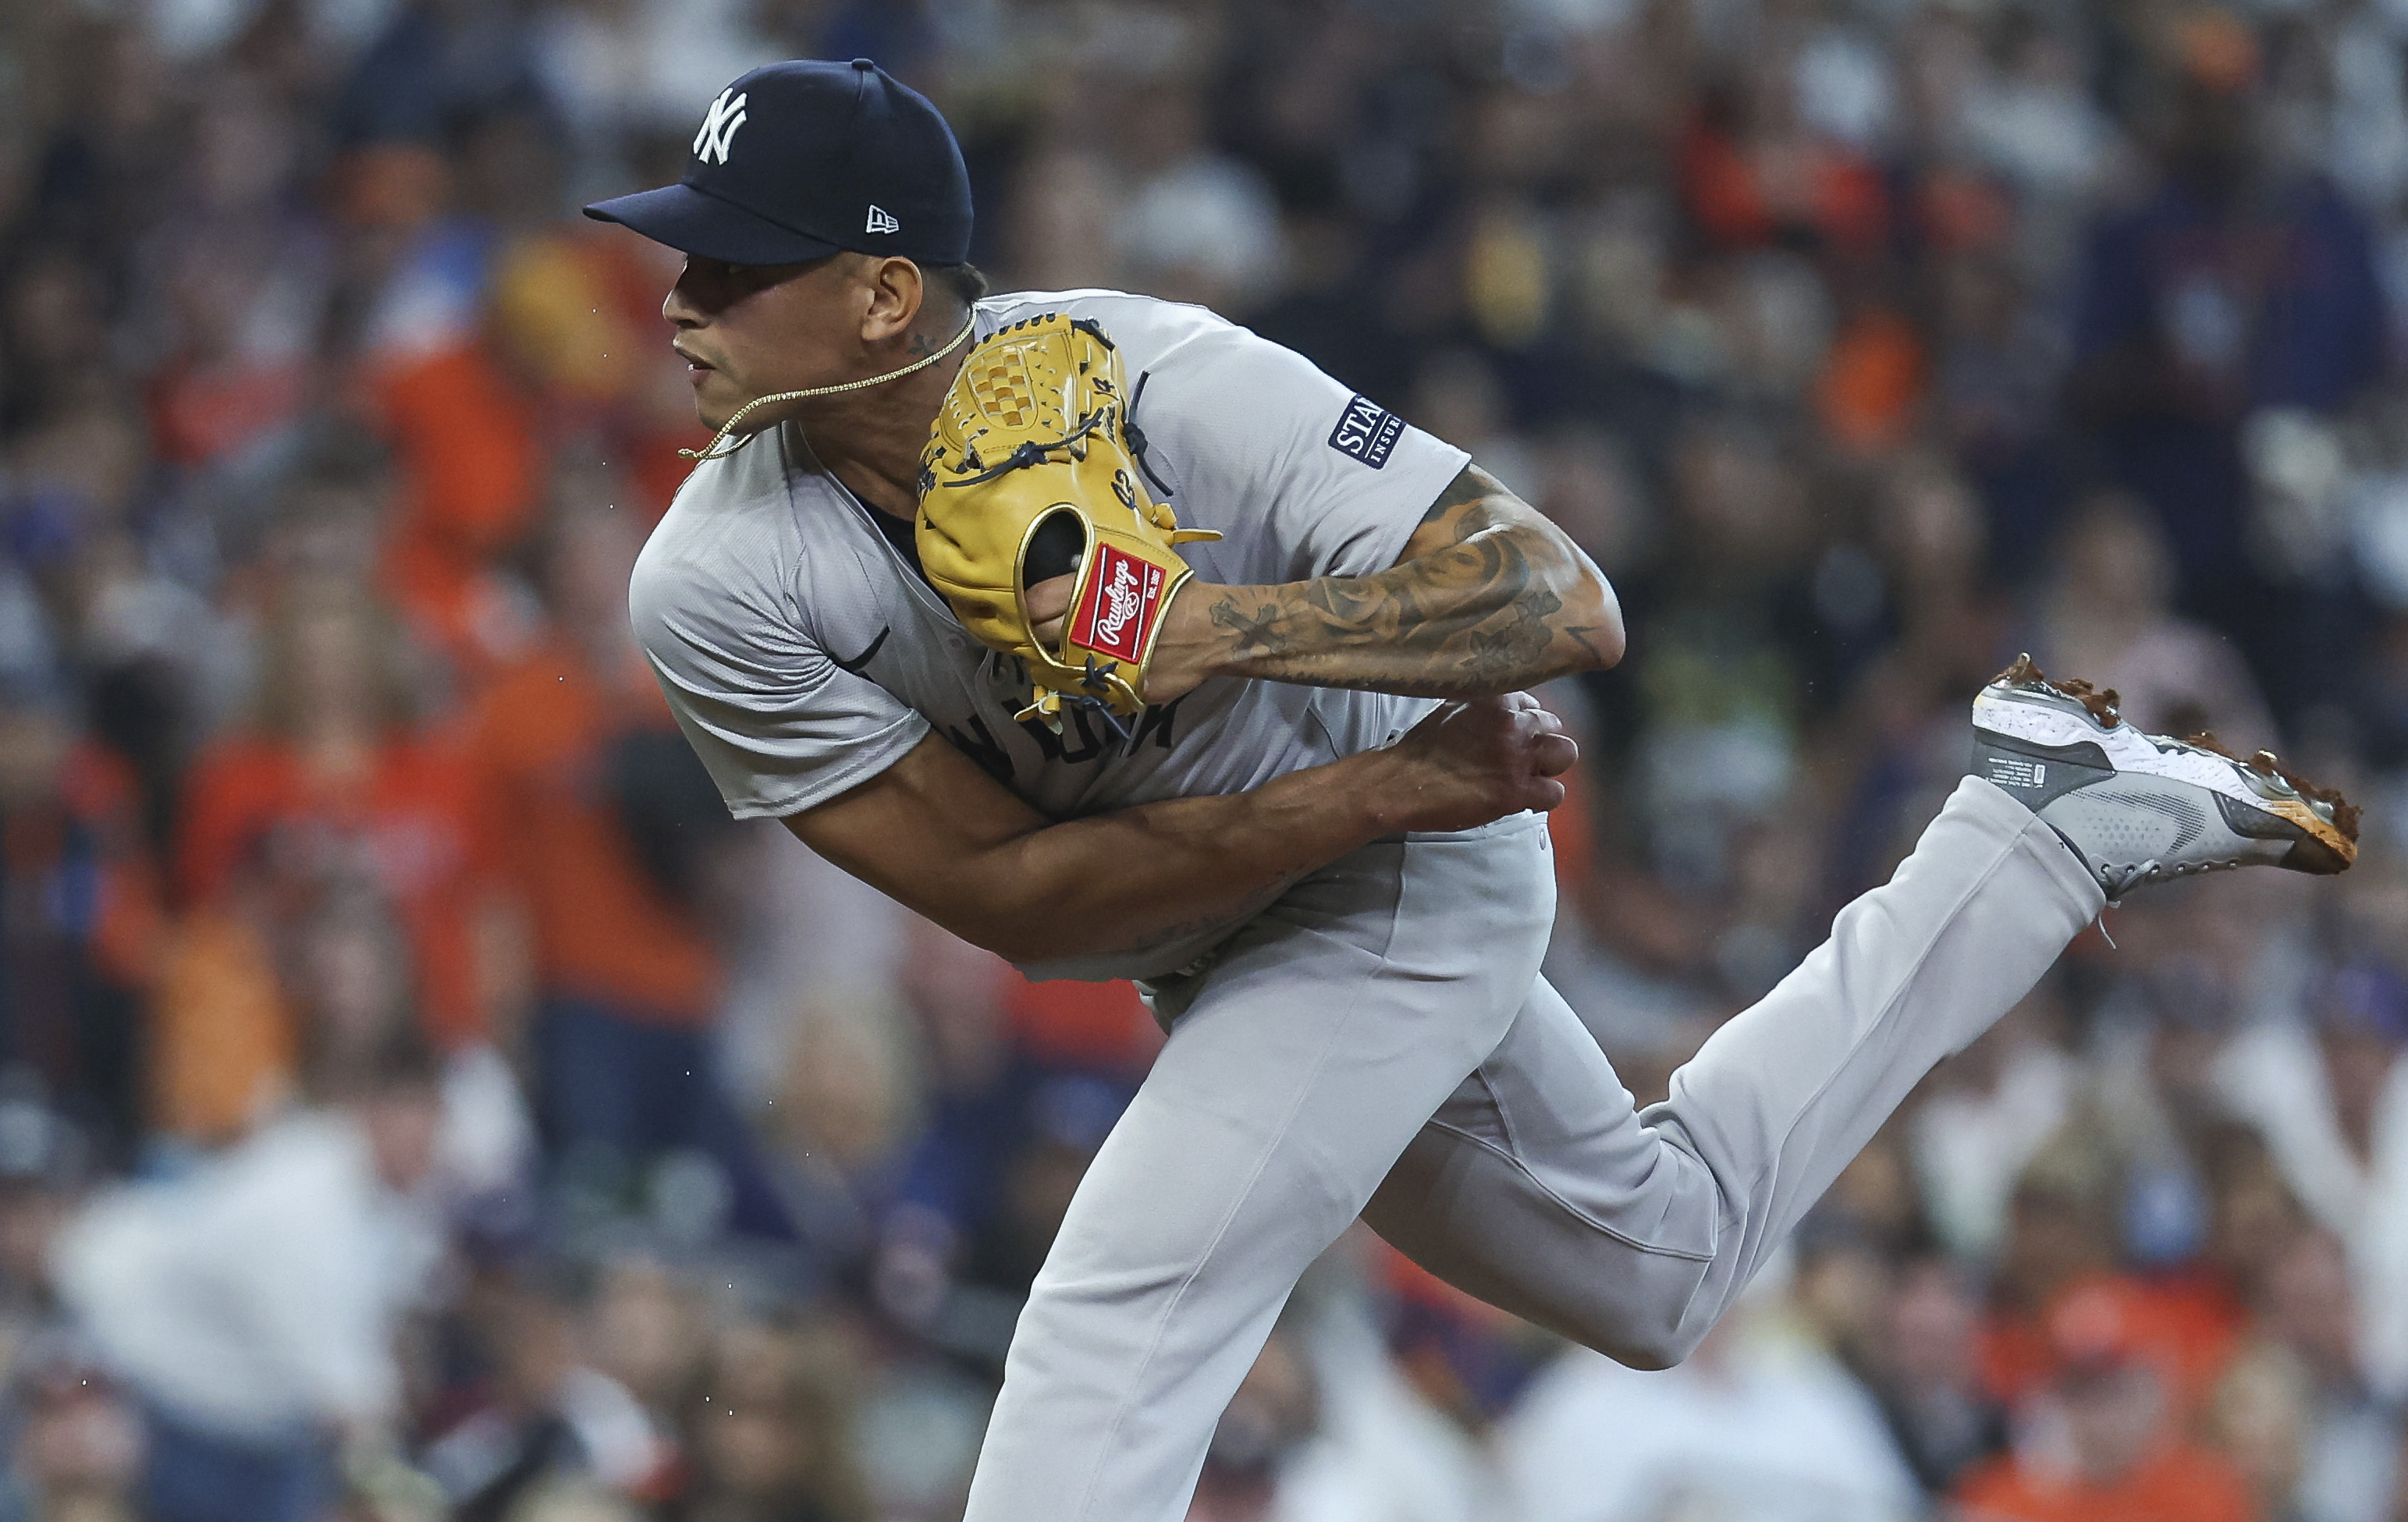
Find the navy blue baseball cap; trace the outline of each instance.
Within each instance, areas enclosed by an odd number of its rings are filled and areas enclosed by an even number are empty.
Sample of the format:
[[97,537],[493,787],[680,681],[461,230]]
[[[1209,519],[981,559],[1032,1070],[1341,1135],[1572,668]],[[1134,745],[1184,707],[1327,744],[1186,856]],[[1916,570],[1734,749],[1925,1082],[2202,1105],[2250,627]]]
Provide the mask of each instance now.
[[740,264],[787,264],[823,259],[842,250],[906,257],[924,265],[953,265],[968,259],[972,225],[971,193],[959,147],[944,119],[927,100],[865,58],[850,62],[787,61],[754,69],[730,85],[709,106],[680,183],[588,205],[585,216],[620,224],[681,251]]

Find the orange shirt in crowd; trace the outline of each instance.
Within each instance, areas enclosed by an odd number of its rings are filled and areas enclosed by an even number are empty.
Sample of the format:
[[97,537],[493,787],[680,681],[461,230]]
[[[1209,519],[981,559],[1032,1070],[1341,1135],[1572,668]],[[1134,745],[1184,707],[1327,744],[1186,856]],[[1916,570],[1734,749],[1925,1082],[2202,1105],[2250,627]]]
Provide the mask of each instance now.
[[402,485],[381,571],[382,584],[422,635],[472,685],[518,654],[526,634],[489,565],[528,533],[543,485],[544,459],[536,412],[482,347],[474,343],[387,363],[366,378],[366,404],[394,448]]
[[1925,388],[1927,363],[1922,345],[1911,321],[1896,311],[1875,307],[1850,319],[1835,336],[1814,386],[1814,404],[1827,432],[1839,443],[1858,453],[1870,454],[1899,447],[1910,437]]
[[2110,1485],[2092,1485],[2072,1476],[2039,1475],[2009,1456],[1979,1467],[1956,1490],[1956,1522],[2256,1522],[2257,1514],[2241,1474],[2216,1452],[2179,1441],[2165,1444],[2130,1472]]
[[204,1145],[222,1145],[241,1136],[291,1094],[301,1054],[267,939],[240,905],[226,904],[202,907],[179,919],[166,940],[150,1007],[145,1056],[150,1123],[165,1133]]
[[2126,1273],[2084,1276],[2060,1289],[2040,1316],[2031,1317],[1991,1316],[1978,1333],[1980,1369],[1986,1394],[2012,1408],[2056,1376],[2061,1358],[2047,1332],[2052,1317],[2074,1295],[2104,1296],[2127,1321],[2133,1346],[2166,1373],[2181,1412],[2198,1411],[2229,1360],[2244,1328],[2246,1312],[2229,1292],[2205,1278],[2148,1279]]
[[519,240],[495,260],[489,325],[497,351],[533,383],[555,436],[600,438],[609,462],[633,489],[631,504],[648,525],[658,520],[694,464],[677,451],[707,445],[710,432],[695,422],[683,362],[667,346],[672,330],[661,314],[663,294],[678,277],[678,256],[623,228],[587,222]]
[[473,770],[456,747],[430,739],[398,736],[376,751],[366,777],[337,788],[313,775],[286,743],[255,734],[225,741],[198,761],[188,787],[176,862],[179,885],[190,905],[203,909],[221,902],[246,865],[259,861],[277,880],[311,880],[322,874],[358,873],[388,897],[409,935],[427,1033],[447,1050],[481,1035],[484,1030],[472,920],[491,871],[492,852]]
[[1862,257],[1877,250],[1889,230],[1888,196],[1878,169],[1861,155],[1819,139],[1771,152],[1764,145],[1746,143],[1702,121],[1686,133],[1675,157],[1682,198],[1701,229],[1715,242],[1742,249],[1772,245],[1786,227],[1806,225],[1844,253]]
[[646,873],[616,819],[606,772],[609,742],[633,729],[673,730],[674,720],[652,678],[638,668],[614,690],[596,680],[575,651],[553,641],[496,681],[479,703],[473,743],[502,831],[502,863],[521,891],[533,921],[538,975],[547,992],[592,998],[666,1022],[688,1027],[707,1022],[716,1008],[723,975],[719,957],[688,911],[672,901]]
[[1163,1044],[1164,1036],[1132,983],[1123,980],[1100,983],[1068,981],[1030,982],[1013,974],[1010,979],[1007,1011],[1015,1043],[1041,1063],[1142,1075]]

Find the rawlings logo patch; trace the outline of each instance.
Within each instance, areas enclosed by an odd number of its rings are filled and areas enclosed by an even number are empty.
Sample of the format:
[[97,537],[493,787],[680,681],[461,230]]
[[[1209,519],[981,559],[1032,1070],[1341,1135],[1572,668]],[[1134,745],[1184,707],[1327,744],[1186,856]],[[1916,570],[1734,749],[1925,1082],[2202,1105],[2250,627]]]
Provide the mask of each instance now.
[[1351,398],[1327,441],[1329,447],[1375,470],[1383,467],[1404,426],[1403,420],[1358,393]]
[[1134,663],[1140,659],[1152,622],[1157,613],[1167,577],[1163,569],[1139,560],[1106,544],[1096,547],[1096,567],[1070,625],[1070,642]]

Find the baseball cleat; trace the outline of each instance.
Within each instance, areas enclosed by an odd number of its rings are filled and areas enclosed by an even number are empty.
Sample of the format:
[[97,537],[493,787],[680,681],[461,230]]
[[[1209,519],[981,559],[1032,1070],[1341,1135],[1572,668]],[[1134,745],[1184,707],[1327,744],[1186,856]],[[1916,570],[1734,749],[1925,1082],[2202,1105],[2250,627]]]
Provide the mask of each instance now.
[[2120,718],[2116,693],[2079,681],[2051,681],[2025,655],[1981,690],[1973,703],[1973,773],[2007,791],[2049,824],[2114,903],[2137,885],[2259,863],[2318,875],[2339,874],[2356,859],[2359,811],[2335,792],[2314,786],[2283,768],[2270,751],[2243,760],[2223,750],[2204,733],[2186,740],[2143,734]]

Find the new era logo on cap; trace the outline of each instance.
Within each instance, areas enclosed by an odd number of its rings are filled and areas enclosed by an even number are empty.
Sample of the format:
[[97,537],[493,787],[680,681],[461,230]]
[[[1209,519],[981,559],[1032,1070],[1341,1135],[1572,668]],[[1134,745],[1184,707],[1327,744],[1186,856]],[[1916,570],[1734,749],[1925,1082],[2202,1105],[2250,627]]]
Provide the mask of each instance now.
[[876,205],[868,206],[865,233],[876,235],[890,235],[899,231],[900,223],[893,215]]
[[702,164],[726,163],[734,135],[746,121],[747,95],[736,92],[732,86],[723,92],[711,105],[692,145],[692,151]]

